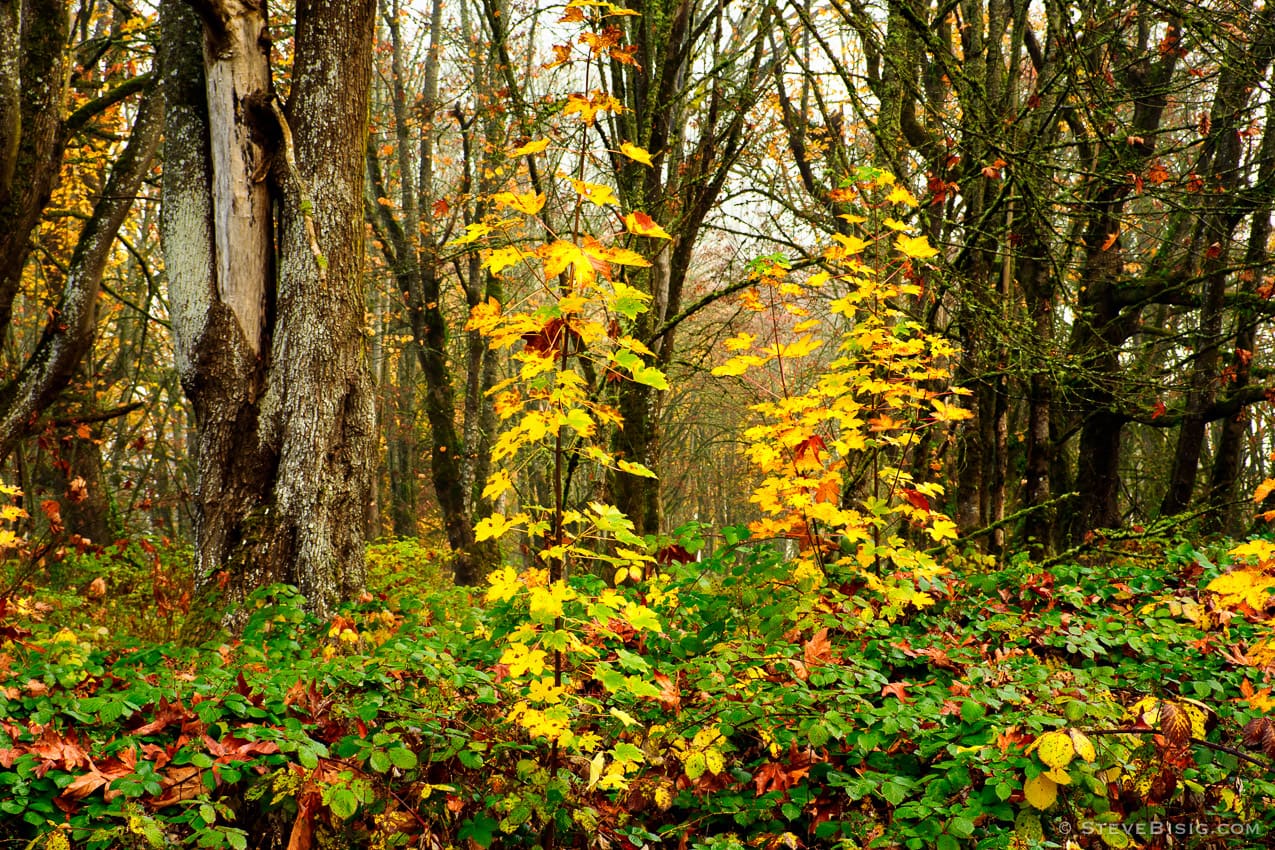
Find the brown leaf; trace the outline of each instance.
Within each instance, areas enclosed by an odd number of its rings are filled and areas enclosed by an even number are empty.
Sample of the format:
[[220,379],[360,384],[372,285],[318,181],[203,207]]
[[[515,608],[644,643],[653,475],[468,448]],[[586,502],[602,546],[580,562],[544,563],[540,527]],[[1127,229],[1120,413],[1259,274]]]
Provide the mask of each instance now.
[[756,795],[759,797],[771,790],[785,791],[796,783],[790,779],[788,772],[784,766],[778,763],[771,762],[762,766],[754,775],[753,779],[756,789]]
[[909,683],[903,682],[894,682],[883,686],[880,692],[882,696],[894,696],[905,704],[910,702],[907,696],[906,691]]
[[153,734],[174,723],[180,724],[196,716],[187,710],[180,700],[170,704],[165,697],[161,697],[152,720],[132,730],[132,734],[138,736],[144,736]]
[[[137,760],[136,752],[132,749],[120,750],[118,755],[90,765],[90,772],[79,776],[63,790],[62,797],[68,800],[84,799],[98,789],[121,777],[135,773]],[[103,797],[108,802],[123,792],[105,787],[103,791]]]
[[1243,741],[1246,746],[1253,749],[1260,749],[1269,756],[1275,759],[1275,721],[1268,717],[1261,717],[1251,720],[1243,729]]
[[61,515],[61,507],[57,500],[51,499],[46,499],[41,502],[41,510],[45,515],[48,520],[50,527],[50,531],[56,534],[62,532],[64,528]]
[[63,770],[70,770],[90,764],[87,752],[80,745],[75,734],[64,735],[51,726],[45,728],[40,738],[28,747],[28,751],[54,764],[60,762]]
[[63,789],[62,796],[68,799],[83,799],[111,780],[95,770],[79,776]]
[[1184,747],[1189,743],[1191,735],[1191,725],[1190,718],[1184,710],[1170,701],[1161,701],[1159,705],[1159,714],[1161,726],[1161,731],[1169,745],[1175,749]]
[[287,850],[308,850],[312,846],[314,810],[318,802],[317,794],[308,793],[301,798],[296,819],[291,830]]
[[161,786],[164,790],[160,796],[148,802],[151,807],[160,808],[198,797],[206,792],[202,769],[192,766],[175,766],[169,768],[161,782]]
[[667,710],[676,712],[680,709],[681,703],[680,689],[676,681],[661,673],[654,673],[655,682],[660,688],[660,693],[658,699],[662,706]]
[[826,627],[819,630],[804,644],[803,651],[804,660],[807,667],[814,667],[830,662],[832,655],[832,648],[828,636],[828,631]]

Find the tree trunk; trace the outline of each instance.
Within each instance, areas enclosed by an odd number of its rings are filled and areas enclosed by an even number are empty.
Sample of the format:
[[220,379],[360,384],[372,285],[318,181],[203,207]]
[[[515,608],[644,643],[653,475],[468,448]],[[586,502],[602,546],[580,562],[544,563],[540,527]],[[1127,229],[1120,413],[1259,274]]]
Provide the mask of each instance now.
[[[1183,512],[1191,502],[1207,432],[1209,409],[1216,399],[1221,382],[1220,369],[1226,291],[1230,276],[1230,243],[1242,213],[1232,205],[1203,213],[1193,256],[1200,257],[1205,286],[1194,345],[1195,359],[1185,408],[1166,493],[1159,512],[1164,516]],[[1239,183],[1242,153],[1240,131],[1249,125],[1248,103],[1254,87],[1265,75],[1275,49],[1275,35],[1270,26],[1273,10],[1267,9],[1257,31],[1261,37],[1250,47],[1234,43],[1222,71],[1209,122],[1211,128],[1195,172],[1211,175],[1207,190],[1210,196],[1226,198],[1234,194]]]
[[[366,294],[362,273],[362,186],[374,9],[372,0],[337,5],[303,0],[297,4],[292,92],[286,109],[280,108],[271,90],[264,8],[231,0],[198,4],[203,26],[183,3],[169,0],[160,6],[168,109],[163,228],[179,371],[196,413],[199,470],[196,500],[196,569],[201,589],[220,584],[231,602],[241,601],[255,588],[278,581],[296,585],[321,614],[363,589],[363,515],[369,494],[374,415],[363,328]],[[271,209],[278,211],[278,230],[272,228]]]

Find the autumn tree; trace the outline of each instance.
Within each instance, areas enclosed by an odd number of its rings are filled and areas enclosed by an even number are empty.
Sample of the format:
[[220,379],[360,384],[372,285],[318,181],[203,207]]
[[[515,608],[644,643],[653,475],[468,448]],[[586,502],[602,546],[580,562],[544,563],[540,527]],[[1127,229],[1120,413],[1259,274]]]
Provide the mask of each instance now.
[[320,612],[360,590],[364,579],[362,519],[368,496],[374,422],[372,390],[365,354],[362,235],[363,169],[374,18],[373,0],[342,4],[298,2],[286,101],[277,93],[265,3],[166,1],[160,5],[166,110],[163,232],[178,369],[196,414],[199,474],[195,497],[197,581],[205,588],[220,581],[233,601],[264,583],[296,584]]
[[[945,6],[892,1],[879,5],[833,0],[829,15],[814,15],[807,4],[785,3],[787,66],[779,85],[783,120],[796,168],[791,180],[809,199],[791,208],[816,227],[844,231],[845,175],[865,159],[886,165],[907,179],[921,201],[911,220],[945,248],[947,263],[913,307],[928,324],[961,340],[960,382],[972,392],[973,419],[949,460],[958,483],[955,511],[966,529],[985,529],[990,548],[1000,550],[1013,530],[1044,548],[1140,516],[1220,508],[1241,467],[1235,419],[1265,395],[1256,339],[1268,318],[1259,271],[1271,206],[1258,93],[1270,76],[1270,13],[1229,3],[1146,5],[994,2]],[[1149,456],[1128,434],[1174,429],[1177,444],[1169,457]],[[1202,487],[1196,471],[1210,460],[1210,430],[1219,432],[1212,484]]]
[[[425,29],[428,45],[422,64],[412,63],[412,49],[403,25],[408,10],[396,0],[381,5],[388,62],[380,95],[384,102],[384,132],[371,136],[366,153],[368,180],[367,218],[376,236],[376,247],[393,277],[395,300],[402,299],[408,333],[408,354],[416,362],[406,367],[405,378],[419,372],[425,387],[419,401],[429,428],[428,468],[458,584],[479,582],[490,559],[489,547],[477,546],[472,527],[491,510],[480,494],[488,471],[494,427],[486,390],[495,382],[495,356],[477,333],[456,333],[469,309],[500,294],[499,280],[482,266],[480,255],[444,246],[459,228],[481,222],[492,208],[490,197],[498,182],[494,172],[509,125],[498,106],[504,96],[521,102],[519,92],[500,94],[496,69],[502,52],[509,54],[503,31],[484,31],[478,8],[459,4],[461,37],[469,59],[451,63],[451,70],[466,81],[470,95],[447,108],[440,93],[444,59],[444,5],[437,0],[430,5]],[[449,301],[460,301],[461,311],[448,314]],[[440,163],[449,157],[459,165],[447,170]],[[448,344],[457,337],[464,341],[458,350]]]
[[[60,288],[37,336],[18,362],[9,365],[0,384],[0,458],[10,455],[19,441],[44,428],[42,416],[71,380],[95,337],[98,295],[117,236],[152,165],[160,141],[162,102],[149,71],[125,72],[138,59],[131,46],[140,20],[124,15],[90,24],[90,6],[79,6],[75,18],[82,26],[71,28],[73,3],[65,2],[5,3],[0,8],[0,158],[0,271],[0,331],[21,342],[12,326],[16,303],[31,279],[32,253],[55,190],[64,176],[68,148],[84,145],[85,135],[123,130],[127,140],[106,149],[84,147],[81,152],[98,164],[92,177],[78,177],[90,189],[89,212],[78,230],[72,230],[64,268],[59,269]],[[114,72],[106,73],[106,63],[116,63]]]
[[[677,331],[684,321],[720,295],[720,290],[693,301],[686,298],[693,262],[739,160],[755,141],[752,135],[754,110],[769,89],[774,56],[767,48],[772,15],[766,4],[740,8],[691,0],[663,0],[632,5],[638,15],[621,15],[590,42],[600,78],[608,83],[620,105],[594,126],[607,150],[620,202],[661,222],[671,239],[638,238],[635,245],[653,258],[653,264],[633,279],[651,298],[651,310],[641,315],[634,335],[652,349],[654,366],[665,370],[675,358]],[[625,426],[615,432],[612,447],[617,456],[659,470],[661,390],[640,381],[620,385],[618,404]],[[633,520],[640,534],[661,531],[662,508],[658,478],[614,476],[615,503]],[[624,142],[650,152],[649,165],[621,155]]]

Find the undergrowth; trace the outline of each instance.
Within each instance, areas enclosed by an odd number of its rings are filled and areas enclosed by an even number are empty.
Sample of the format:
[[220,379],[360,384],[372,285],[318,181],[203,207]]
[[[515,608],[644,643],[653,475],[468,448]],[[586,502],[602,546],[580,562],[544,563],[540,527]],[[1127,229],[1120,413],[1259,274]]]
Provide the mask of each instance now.
[[[92,614],[105,600],[86,598],[77,606],[14,594],[0,607],[0,847],[685,847],[1252,847],[1264,843],[1275,823],[1268,608],[1261,578],[1271,563],[1265,543],[1212,554],[1183,545],[1132,546],[1043,570],[1024,558],[993,572],[972,560],[923,589],[935,602],[922,610],[891,610],[861,578],[831,576],[821,587],[803,586],[777,552],[726,529],[729,545],[697,562],[687,539],[655,576],[615,589],[590,576],[574,578],[562,614],[571,625],[570,692],[561,694],[520,647],[536,590],[506,595],[495,578],[488,602],[433,587],[426,598],[378,595],[319,623],[289,587],[259,592],[242,637],[190,645],[112,630]],[[373,565],[429,570],[403,545]]]

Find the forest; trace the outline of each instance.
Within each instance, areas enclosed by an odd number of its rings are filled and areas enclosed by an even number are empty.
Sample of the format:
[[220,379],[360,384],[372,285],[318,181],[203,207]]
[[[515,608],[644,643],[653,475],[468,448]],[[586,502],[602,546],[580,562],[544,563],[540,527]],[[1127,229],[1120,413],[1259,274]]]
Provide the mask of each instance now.
[[1224,0],[629,0],[0,0],[0,850],[415,848],[464,849],[1262,848],[1275,840],[1275,6]]

